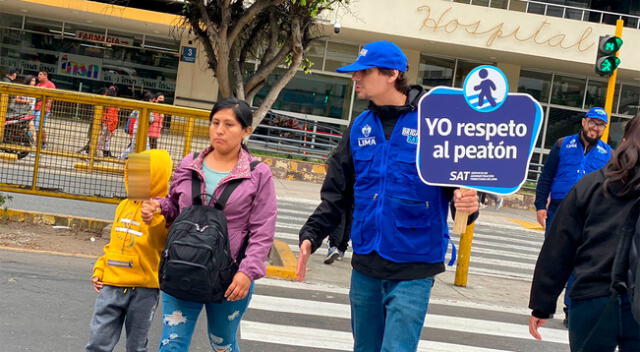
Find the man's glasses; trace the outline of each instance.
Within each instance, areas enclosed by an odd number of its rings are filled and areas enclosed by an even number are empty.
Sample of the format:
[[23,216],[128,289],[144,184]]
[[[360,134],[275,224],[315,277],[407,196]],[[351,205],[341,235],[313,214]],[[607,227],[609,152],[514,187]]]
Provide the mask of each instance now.
[[588,119],[588,126],[591,128],[595,128],[602,131],[603,130],[606,128],[606,123],[599,123],[595,121],[593,120],[595,119]]

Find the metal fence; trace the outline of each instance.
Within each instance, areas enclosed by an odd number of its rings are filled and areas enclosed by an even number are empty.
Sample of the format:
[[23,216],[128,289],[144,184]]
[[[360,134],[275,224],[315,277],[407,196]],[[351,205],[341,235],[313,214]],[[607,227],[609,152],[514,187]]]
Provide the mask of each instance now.
[[[61,90],[55,90],[0,82],[0,134],[3,138],[0,144],[0,191],[7,191],[114,203],[126,196],[122,176],[127,153],[155,147],[169,151],[176,167],[183,156],[193,151],[200,151],[210,144],[208,135],[209,111]],[[252,151],[261,151],[276,156],[295,156],[321,162],[330,155],[342,138],[339,126],[306,120],[270,112],[249,139],[249,146]],[[134,129],[130,118],[137,116],[139,129]]]
[[625,23],[625,27],[631,28],[640,29],[640,16],[591,9],[582,7],[565,5],[539,1],[527,0],[450,0],[448,1],[487,7],[505,9],[515,11],[530,13],[576,20],[600,23],[615,24],[616,19],[623,19]]

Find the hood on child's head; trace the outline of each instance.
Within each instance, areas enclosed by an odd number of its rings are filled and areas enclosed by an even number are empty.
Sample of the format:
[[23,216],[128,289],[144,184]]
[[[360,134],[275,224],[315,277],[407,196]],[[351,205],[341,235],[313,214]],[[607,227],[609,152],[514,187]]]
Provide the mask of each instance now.
[[[148,182],[149,192],[149,197],[166,197],[169,189],[169,182],[172,174],[173,164],[172,160],[168,152],[164,150],[154,149],[146,150],[141,153],[140,154],[146,157],[148,154],[149,166],[149,178]],[[127,163],[124,170],[124,177],[125,187],[128,193],[129,191],[129,163]]]

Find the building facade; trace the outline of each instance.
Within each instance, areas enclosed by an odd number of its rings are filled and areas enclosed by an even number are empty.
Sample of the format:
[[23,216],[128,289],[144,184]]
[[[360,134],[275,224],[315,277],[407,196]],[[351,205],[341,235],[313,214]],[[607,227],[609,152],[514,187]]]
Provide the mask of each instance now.
[[[367,103],[354,98],[354,88],[349,75],[335,73],[335,68],[353,62],[363,44],[375,40],[395,41],[407,54],[410,64],[409,79],[428,89],[440,85],[460,87],[467,73],[477,65],[494,64],[507,74],[511,91],[528,93],[540,101],[545,113],[543,132],[539,138],[533,162],[542,162],[556,138],[578,131],[581,115],[591,107],[604,105],[607,80],[594,74],[598,36],[615,33],[615,19],[624,18],[623,45],[613,108],[610,143],[615,146],[621,136],[623,123],[640,110],[640,61],[634,49],[640,46],[640,1],[605,2],[593,0],[520,1],[516,0],[405,0],[401,1],[367,0],[352,3],[348,9],[342,8],[327,14],[321,21],[326,38],[313,43],[306,56],[313,62],[310,73],[299,72],[282,92],[273,108],[297,117],[344,126],[366,108]],[[9,66],[17,66],[23,75],[47,70],[58,87],[93,93],[110,84],[119,85],[122,97],[138,97],[145,90],[164,92],[170,102],[178,105],[207,108],[217,99],[217,86],[200,47],[180,28],[180,16],[83,0],[0,0],[0,74]],[[257,105],[266,94],[265,89],[254,98]],[[335,22],[340,23],[340,33],[334,33]],[[277,81],[277,72],[266,84]]]

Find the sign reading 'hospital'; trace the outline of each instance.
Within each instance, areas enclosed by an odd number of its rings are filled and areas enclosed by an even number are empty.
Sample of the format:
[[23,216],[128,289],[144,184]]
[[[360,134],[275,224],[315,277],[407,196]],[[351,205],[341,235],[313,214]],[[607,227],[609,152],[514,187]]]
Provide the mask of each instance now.
[[464,82],[462,89],[447,87],[435,87],[420,99],[418,110],[419,118],[417,164],[419,174],[423,182],[431,185],[464,187],[492,193],[505,195],[516,192],[525,181],[531,156],[542,125],[543,113],[540,104],[528,94],[509,93],[508,81],[503,72],[496,67],[484,65],[476,68],[469,73]]

